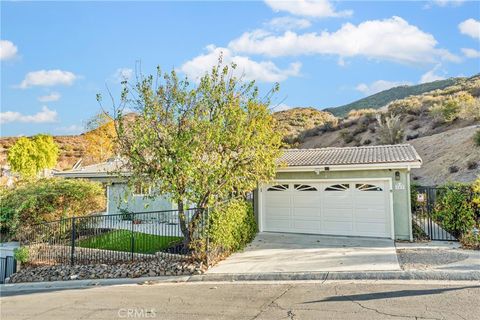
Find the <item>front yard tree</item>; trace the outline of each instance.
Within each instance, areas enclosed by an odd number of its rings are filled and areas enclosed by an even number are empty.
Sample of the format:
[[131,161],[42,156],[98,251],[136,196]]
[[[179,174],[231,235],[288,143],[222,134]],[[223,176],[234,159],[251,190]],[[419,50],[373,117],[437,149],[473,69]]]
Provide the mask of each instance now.
[[57,145],[51,136],[41,134],[31,138],[23,137],[19,138],[13,146],[8,150],[7,161],[13,171],[19,173],[24,178],[31,178],[36,176],[44,169],[49,169],[55,167],[58,157],[59,150]]
[[[131,85],[125,82],[120,105],[116,108],[119,152],[125,158],[131,172],[130,183],[149,183],[153,188],[153,196],[160,194],[168,194],[178,205],[180,225],[186,244],[191,240],[196,228],[196,223],[201,211],[197,210],[190,223],[184,214],[187,204],[194,204],[198,208],[210,207],[233,196],[243,194],[254,189],[258,183],[270,180],[274,177],[277,158],[280,156],[281,135],[275,128],[275,121],[268,107],[270,96],[277,90],[277,86],[261,99],[254,82],[245,83],[234,76],[236,65],[222,66],[221,59],[218,65],[200,79],[198,85],[191,85],[187,79],[180,80],[174,71],[164,74],[158,69],[157,76],[141,77],[138,83]],[[124,121],[122,110],[126,108],[136,111],[137,115],[135,121]]]
[[84,136],[86,143],[86,152],[92,162],[96,163],[105,161],[114,156],[116,135],[114,122],[111,116],[106,113],[102,112],[89,119],[85,125],[86,132]]

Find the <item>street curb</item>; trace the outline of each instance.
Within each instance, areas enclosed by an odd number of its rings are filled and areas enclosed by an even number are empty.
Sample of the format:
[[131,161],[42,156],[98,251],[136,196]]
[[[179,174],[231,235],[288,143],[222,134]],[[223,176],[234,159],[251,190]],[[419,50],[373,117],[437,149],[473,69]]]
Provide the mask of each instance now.
[[21,283],[4,284],[0,286],[0,296],[7,296],[13,294],[22,294],[22,292],[35,292],[50,291],[72,289],[80,289],[107,286],[120,285],[153,285],[163,283],[196,282],[219,282],[264,281],[306,281],[311,280],[315,281],[340,280],[435,280],[458,281],[480,281],[480,271],[379,271],[371,271],[369,272],[301,272],[292,273],[284,272],[272,273],[230,274],[208,274],[188,276],[167,276],[135,278],[103,279],[59,281],[45,282]]
[[440,280],[461,281],[465,280],[470,281],[480,281],[480,271],[447,271],[383,271],[372,271],[370,272],[314,272],[280,273],[244,274],[214,274],[194,275],[189,278],[188,282],[207,281],[277,281],[314,280],[318,281],[335,280]]
[[104,286],[125,285],[133,284],[142,285],[149,285],[157,283],[168,283],[187,282],[190,276],[160,276],[158,277],[123,278],[109,279],[100,279],[78,280],[55,281],[47,282],[28,282],[4,284],[0,285],[0,295],[17,292],[19,293],[27,291],[46,291],[70,289],[78,289],[100,287]]

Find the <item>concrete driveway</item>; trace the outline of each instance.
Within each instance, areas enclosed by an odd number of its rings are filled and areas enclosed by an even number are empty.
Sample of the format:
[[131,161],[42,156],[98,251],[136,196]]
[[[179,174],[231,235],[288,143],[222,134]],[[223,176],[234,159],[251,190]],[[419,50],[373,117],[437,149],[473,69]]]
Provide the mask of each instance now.
[[210,269],[207,273],[256,273],[289,272],[346,271],[392,271],[401,270],[397,258],[394,241],[387,239],[351,237],[328,236],[280,233],[259,233],[252,243],[246,247],[244,251],[236,253]]

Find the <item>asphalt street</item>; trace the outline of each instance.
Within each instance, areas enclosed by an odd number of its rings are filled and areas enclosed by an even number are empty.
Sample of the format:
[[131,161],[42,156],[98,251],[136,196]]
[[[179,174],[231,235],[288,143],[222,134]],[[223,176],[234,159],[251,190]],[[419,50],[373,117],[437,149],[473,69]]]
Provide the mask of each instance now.
[[480,282],[360,281],[295,282],[275,282],[161,283],[146,285],[121,285],[96,287],[81,289],[69,289],[19,293],[1,298],[1,319],[147,319],[356,319],[480,319]]

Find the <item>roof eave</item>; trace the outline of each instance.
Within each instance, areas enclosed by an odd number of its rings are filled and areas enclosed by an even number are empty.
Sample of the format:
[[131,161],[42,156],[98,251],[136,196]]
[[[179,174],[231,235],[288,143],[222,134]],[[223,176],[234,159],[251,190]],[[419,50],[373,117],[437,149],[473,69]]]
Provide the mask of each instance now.
[[365,170],[397,169],[415,169],[421,167],[421,161],[407,162],[384,163],[368,164],[356,164],[334,165],[318,165],[296,166],[291,166],[281,167],[277,168],[277,172],[292,172],[315,171],[327,171],[325,168],[328,168],[328,171],[344,171]]

